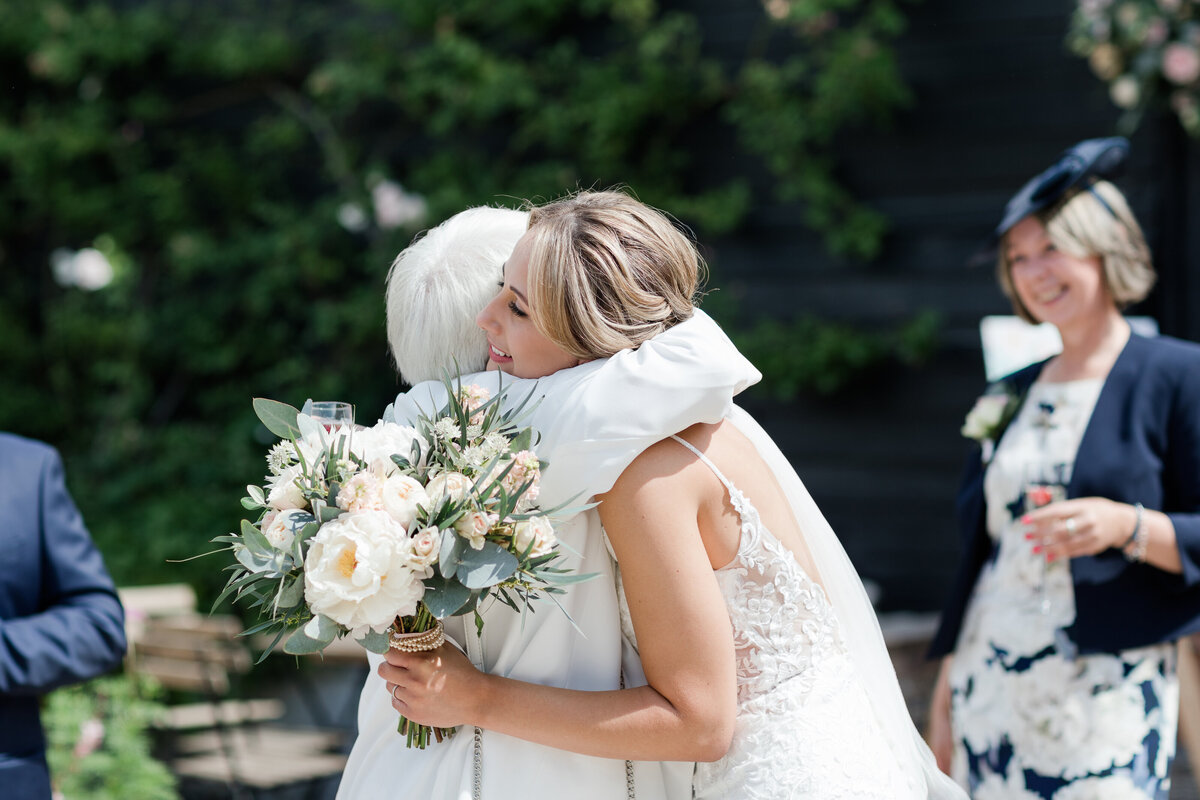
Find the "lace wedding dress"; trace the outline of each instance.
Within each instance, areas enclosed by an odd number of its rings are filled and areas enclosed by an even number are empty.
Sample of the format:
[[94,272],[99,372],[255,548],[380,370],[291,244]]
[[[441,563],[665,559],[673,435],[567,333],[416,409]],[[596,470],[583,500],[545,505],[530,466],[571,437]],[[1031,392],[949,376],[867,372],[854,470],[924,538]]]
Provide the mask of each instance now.
[[763,800],[778,798],[809,798],[827,800],[894,797],[919,794],[919,789],[905,777],[882,732],[849,655],[839,622],[821,586],[806,573],[788,549],[762,524],[756,509],[707,457],[683,439],[672,437],[697,455],[725,485],[741,523],[741,538],[736,557],[716,573],[732,624],[737,663],[738,715],[732,747],[720,762],[697,764],[694,780],[695,797]]

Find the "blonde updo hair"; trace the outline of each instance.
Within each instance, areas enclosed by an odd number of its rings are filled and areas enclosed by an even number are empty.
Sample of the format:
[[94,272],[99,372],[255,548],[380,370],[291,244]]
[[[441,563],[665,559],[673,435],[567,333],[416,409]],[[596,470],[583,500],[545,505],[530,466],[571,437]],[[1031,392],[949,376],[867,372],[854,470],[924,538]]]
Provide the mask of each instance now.
[[[1080,258],[1100,256],[1104,282],[1118,309],[1122,309],[1145,298],[1153,287],[1156,277],[1148,247],[1141,229],[1121,192],[1108,181],[1098,180],[1090,186],[1066,196],[1062,201],[1034,215],[1045,227],[1048,237],[1059,250]],[[1034,324],[1040,323],[1022,303],[1014,286],[1007,254],[1007,233],[1000,243],[997,264],[997,273],[1000,284],[1018,316]]]
[[619,191],[584,191],[530,210],[528,234],[531,238],[528,279],[529,302],[534,323],[543,334],[569,354],[584,360],[607,357],[625,349],[634,348],[669,328],[690,318],[703,264],[694,244],[666,215]]

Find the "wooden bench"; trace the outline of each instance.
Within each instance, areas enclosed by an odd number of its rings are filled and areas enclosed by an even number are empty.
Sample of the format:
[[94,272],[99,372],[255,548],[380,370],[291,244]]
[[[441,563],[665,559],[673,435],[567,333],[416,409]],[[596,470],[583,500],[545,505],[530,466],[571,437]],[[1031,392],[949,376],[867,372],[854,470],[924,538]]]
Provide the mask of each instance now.
[[172,701],[156,727],[157,753],[183,782],[224,785],[232,797],[306,783],[314,792],[324,780],[341,774],[347,758],[338,751],[344,743],[343,731],[287,729],[275,724],[287,711],[282,701],[273,698],[241,698],[241,679],[252,669],[253,660],[239,620],[229,615],[206,615],[195,612],[195,596],[189,586],[129,587],[118,591],[126,608],[130,645],[126,663],[129,671],[149,677],[168,691]]

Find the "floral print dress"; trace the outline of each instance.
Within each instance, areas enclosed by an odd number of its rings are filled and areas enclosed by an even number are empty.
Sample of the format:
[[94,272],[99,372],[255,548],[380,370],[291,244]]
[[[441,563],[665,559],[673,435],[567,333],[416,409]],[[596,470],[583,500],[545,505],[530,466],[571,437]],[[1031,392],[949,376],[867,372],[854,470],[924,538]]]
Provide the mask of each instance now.
[[1173,643],[1106,654],[1078,655],[1064,631],[1075,619],[1075,606],[1069,563],[1045,561],[1033,552],[1020,519],[1025,512],[1027,490],[1035,498],[1069,484],[1075,456],[1104,381],[1098,379],[1053,383],[1036,382],[997,449],[985,475],[986,522],[993,549],[977,580],[950,671],[952,720],[955,737],[955,775],[977,800],[1088,800],[1167,799],[1178,717],[1178,686]]

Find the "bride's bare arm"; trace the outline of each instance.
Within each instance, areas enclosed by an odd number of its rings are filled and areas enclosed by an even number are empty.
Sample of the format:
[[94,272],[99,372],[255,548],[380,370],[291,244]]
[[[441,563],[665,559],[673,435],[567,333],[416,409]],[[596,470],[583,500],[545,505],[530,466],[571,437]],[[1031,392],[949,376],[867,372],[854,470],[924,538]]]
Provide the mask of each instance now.
[[697,512],[703,485],[678,472],[678,449],[654,446],[633,461],[603,500],[599,511],[619,560],[648,686],[618,691],[592,692],[553,688],[480,673],[454,648],[444,647],[431,654],[390,653],[379,672],[394,692],[394,707],[413,721],[439,726],[474,725],[553,747],[601,757],[652,760],[710,761],[720,758],[730,746],[736,713],[736,681],[732,637],[726,609],[697,528]]

